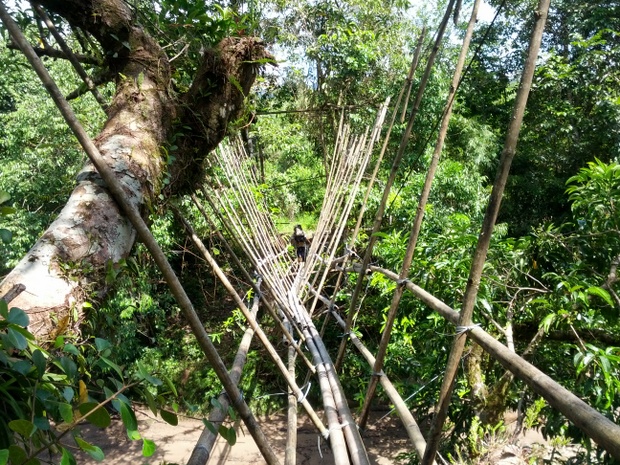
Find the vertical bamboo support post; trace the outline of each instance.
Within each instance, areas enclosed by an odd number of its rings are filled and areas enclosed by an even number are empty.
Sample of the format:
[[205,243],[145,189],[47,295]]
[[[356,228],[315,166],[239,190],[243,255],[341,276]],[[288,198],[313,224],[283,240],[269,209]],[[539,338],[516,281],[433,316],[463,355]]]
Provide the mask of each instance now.
[[[296,465],[297,430],[297,399],[289,385],[288,390],[287,426],[287,438],[285,450],[285,458],[284,465]],[[295,376],[295,364],[296,354],[294,348],[289,345],[288,350],[288,364],[289,374],[294,380]]]
[[[212,433],[206,426],[198,440],[186,465],[206,465],[210,457],[211,452],[218,436]],[[247,355],[254,335],[253,329],[248,326],[245,331],[229,373],[234,383],[238,385],[240,380],[242,371],[247,359]],[[220,407],[215,407],[208,417],[208,421],[215,425],[220,424],[227,418],[230,402],[226,394],[222,393],[218,398]],[[253,318],[255,319],[258,312],[260,297],[258,293],[254,297],[251,312]],[[256,284],[260,289],[260,278]]]
[[[454,99],[467,55],[477,16],[480,0],[476,0],[474,4],[448,94],[443,116],[437,141],[420,198],[414,223],[410,235],[399,279],[404,281],[408,277],[418,238],[426,205],[436,171],[451,117]],[[391,336],[391,332],[405,287],[400,283],[396,289],[389,309],[384,331],[383,331],[372,374],[367,390],[359,420],[359,427],[364,429],[367,421],[371,405],[383,366],[384,361]]]
[[123,211],[152,256],[184,314],[198,342],[240,415],[266,461],[270,464],[279,464],[279,460],[268,443],[254,416],[242,397],[238,389],[229,376],[225,366],[196,313],[194,307],[164,254],[137,210],[126,198],[123,190],[113,172],[103,160],[99,151],[79,122],[70,106],[24,36],[8,13],[2,1],[0,0],[0,19],[24,54],[48,91],[62,115],[104,181],[112,196]]
[[434,63],[436,57],[454,6],[455,0],[450,0],[439,28],[435,42],[427,63],[406,129],[402,137],[401,142],[391,168],[390,174],[385,186],[382,198],[376,213],[366,252],[363,259],[361,268],[354,291],[351,298],[348,320],[352,320],[357,310],[358,301],[363,287],[364,278],[370,262],[375,242],[377,238],[376,233],[380,230],[385,210],[391,189],[394,182],[408,143],[424,92],[430,76]]
[[510,166],[516,151],[516,147],[526,105],[534,74],[537,58],[548,13],[550,0],[539,0],[538,6],[535,13],[536,19],[530,41],[528,53],[516,98],[515,105],[508,129],[499,167],[483,223],[476,250],[474,255],[460,314],[459,323],[446,370],[440,393],[440,397],[422,465],[428,465],[434,459],[439,443],[460,361],[470,326],[483,268],[490,242],[492,232],[498,213],[503,193],[509,173]]

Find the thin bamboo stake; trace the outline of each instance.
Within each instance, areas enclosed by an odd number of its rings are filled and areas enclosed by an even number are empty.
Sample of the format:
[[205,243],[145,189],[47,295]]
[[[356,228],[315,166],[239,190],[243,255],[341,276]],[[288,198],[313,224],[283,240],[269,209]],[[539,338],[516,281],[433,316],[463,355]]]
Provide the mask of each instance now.
[[362,263],[362,267],[357,280],[356,286],[352,295],[349,310],[350,315],[347,319],[352,321],[357,311],[359,297],[363,287],[366,271],[369,265],[374,247],[377,237],[376,233],[380,230],[385,210],[391,189],[394,182],[408,143],[424,92],[429,79],[442,40],[446,29],[455,0],[451,0],[448,4],[443,18],[438,30],[436,39],[432,50],[429,56],[426,68],[420,83],[416,99],[414,103],[407,127],[402,137],[400,145],[392,165],[389,177],[386,183],[381,201],[378,207],[374,220],[373,227]]
[[[348,249],[352,252],[358,234],[366,211],[367,202],[375,182],[380,167],[389,142],[390,137],[402,99],[406,84],[401,89],[393,110],[390,122],[384,137],[384,141],[373,170],[364,195],[354,230],[349,239]],[[339,372],[344,361],[346,350],[346,338],[343,338],[340,344],[335,364],[336,371]],[[338,275],[332,296],[335,296],[339,291],[343,275],[342,270]],[[354,312],[349,311],[346,324],[345,332],[349,332],[354,316]],[[410,67],[415,70],[419,56],[419,48],[417,48]],[[344,269],[348,260],[348,253],[342,266]]]
[[39,77],[44,86],[51,96],[62,115],[104,181],[110,193],[124,212],[156,263],[185,316],[198,342],[240,415],[266,461],[270,464],[279,464],[279,460],[271,448],[251,411],[243,399],[237,387],[232,381],[217,351],[197,315],[191,302],[163,252],[156,241],[137,210],[128,200],[122,187],[90,138],[77,119],[70,106],[28,42],[6,10],[4,3],[0,0],[0,19],[7,29],[15,42],[20,48]]
[[413,83],[413,77],[418,64],[421,51],[424,40],[426,36],[426,26],[424,26],[420,34],[409,73],[406,80],[407,93],[405,98],[401,116],[400,121],[401,124],[404,123],[408,106],[408,103]]
[[[211,451],[217,439],[217,434],[213,434],[206,426],[198,440],[186,465],[206,465],[210,457]],[[254,334],[253,330],[249,325],[245,331],[241,341],[230,371],[230,377],[237,386],[240,380],[242,371],[247,359],[247,356]],[[218,397],[219,407],[214,408],[208,417],[208,421],[215,425],[222,424],[228,416],[228,408],[230,404],[228,397],[224,392]],[[256,317],[259,307],[260,295],[258,292],[254,297],[251,312],[252,316],[256,321]],[[256,284],[260,289],[260,278]]]
[[457,331],[449,358],[431,431],[422,465],[429,465],[434,458],[438,447],[460,361],[467,337],[467,330],[470,326],[484,264],[489,246],[494,225],[498,214],[502,196],[509,173],[510,166],[515,154],[517,142],[534,73],[543,33],[549,9],[550,0],[540,0],[535,14],[536,20],[531,36],[528,53],[516,98],[514,110],[510,122],[497,174],[473,259],[463,301],[459,322],[459,326],[466,329],[461,332]]
[[[408,277],[418,238],[427,201],[438,164],[440,155],[447,132],[453,106],[454,99],[467,55],[476,20],[479,5],[481,0],[476,0],[474,4],[449,91],[445,107],[440,130],[435,148],[418,205],[417,212],[409,238],[399,278],[403,280]],[[364,430],[369,414],[371,405],[379,379],[378,373],[382,372],[383,365],[391,335],[392,329],[404,290],[404,286],[400,285],[395,289],[382,335],[373,370],[373,374],[370,379],[359,420],[359,426]]]
[[[296,465],[297,431],[297,398],[289,385],[288,390],[287,426],[287,440],[285,450],[285,458],[284,465]],[[288,367],[290,376],[294,379],[295,377],[295,364],[296,354],[293,347],[289,346],[288,351]]]
[[[468,336],[478,344],[505,368],[510,371],[518,378],[540,395],[554,408],[561,412],[565,417],[582,430],[584,434],[593,440],[617,459],[620,459],[620,425],[616,424],[591,407],[578,397],[502,344],[477,325],[468,330]],[[408,281],[404,284],[408,290],[425,304],[455,326],[459,324],[460,314],[442,301],[412,282]],[[371,266],[370,271],[380,273],[394,281],[399,281],[397,273],[375,266]]]

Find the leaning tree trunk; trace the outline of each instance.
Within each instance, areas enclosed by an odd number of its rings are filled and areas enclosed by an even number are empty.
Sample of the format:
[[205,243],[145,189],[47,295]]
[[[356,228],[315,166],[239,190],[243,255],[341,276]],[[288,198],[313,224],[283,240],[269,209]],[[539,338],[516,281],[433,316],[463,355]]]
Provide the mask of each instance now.
[[[177,155],[179,163],[174,169],[175,178],[183,179],[182,172],[199,173],[205,153],[215,147],[224,136],[228,121],[238,115],[244,97],[256,76],[256,61],[267,55],[256,39],[226,39],[216,51],[206,53],[193,86],[186,96],[174,97],[170,94],[170,64],[160,46],[135,22],[134,13],[123,0],[39,0],[42,6],[66,19],[73,27],[87,31],[97,39],[109,59],[107,66],[117,75],[115,96],[107,112],[108,118],[103,130],[94,141],[108,165],[112,168],[131,202],[146,216],[162,190],[165,169],[161,149],[176,117],[176,124],[193,129]],[[41,340],[52,338],[68,326],[77,323],[84,303],[100,300],[107,291],[105,282],[106,268],[113,266],[129,254],[135,239],[135,231],[120,211],[92,164],[87,163],[77,177],[77,185],[63,210],[39,240],[0,285],[0,296],[19,283],[27,288],[11,304],[24,310],[30,317],[30,330]],[[217,89],[207,93],[217,97],[199,99],[202,87],[215,84]],[[177,184],[179,190],[190,190],[191,184],[185,181]],[[179,110],[189,103],[195,105],[190,111]],[[192,175],[192,184],[200,180]]]

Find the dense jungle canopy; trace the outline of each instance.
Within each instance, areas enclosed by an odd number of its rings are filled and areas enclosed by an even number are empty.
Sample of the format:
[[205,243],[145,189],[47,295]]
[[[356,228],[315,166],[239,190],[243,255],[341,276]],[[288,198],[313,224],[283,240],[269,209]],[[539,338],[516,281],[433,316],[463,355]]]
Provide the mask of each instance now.
[[[247,323],[238,305],[187,234],[179,215],[185,216],[238,293],[249,301],[257,294],[251,282],[252,262],[216,207],[202,208],[228,177],[213,160],[215,147],[241,147],[256,181],[251,193],[286,242],[298,223],[310,237],[319,228],[334,151],[344,120],[355,134],[373,125],[380,106],[390,97],[387,121],[395,115],[392,129],[385,124],[360,185],[369,192],[356,198],[337,250],[358,266],[366,252],[373,267],[400,271],[448,100],[454,105],[421,226],[406,278],[457,311],[462,308],[479,237],[520,87],[539,2],[531,0],[488,0],[482,4],[457,90],[452,81],[474,0],[211,1],[175,0],[0,0],[0,460],[0,464],[43,463],[35,456],[46,448],[59,453],[52,463],[76,463],[60,431],[73,431],[83,415],[100,428],[111,422],[101,402],[121,416],[131,439],[140,439],[131,405],[141,402],[173,424],[179,414],[206,417],[223,387],[179,303],[163,279],[147,244],[83,150],[10,30],[13,23],[33,48],[120,186],[127,203],[147,224],[183,286],[213,344],[226,364],[232,362]],[[620,1],[552,0],[512,163],[476,295],[472,321],[618,425],[620,420]],[[380,273],[349,273],[341,282],[334,272],[326,281],[332,303],[346,320],[351,304],[360,310],[351,329],[374,354],[388,325],[392,329],[384,369],[421,425],[431,425],[455,328],[410,293],[403,293],[393,327],[387,321],[392,296],[403,286]],[[520,428],[539,428],[558,443],[581,444],[581,463],[617,463],[620,458],[605,450],[470,340],[465,347],[439,451],[453,463],[475,463],[488,452],[488,438],[502,431],[505,411],[517,411]],[[285,405],[283,398],[269,395],[287,389],[263,347],[253,343],[239,385],[252,411],[268,413]],[[353,411],[364,404],[372,371],[350,343],[341,355],[340,379]],[[279,351],[286,352],[275,316],[258,314],[261,327]],[[327,322],[321,337],[335,360],[343,336],[341,328]],[[77,437],[72,444],[99,459],[101,450]],[[329,303],[314,314],[318,326],[329,318]],[[390,402],[381,388],[371,405],[386,407]],[[232,427],[221,426],[218,433],[234,443]],[[157,445],[143,438],[145,456]],[[449,16],[441,43],[440,23]],[[377,210],[381,229],[372,231]],[[295,262],[295,250],[288,245],[287,256]],[[315,386],[308,399],[321,397]],[[375,183],[371,174],[380,156]],[[413,452],[405,461],[420,463]],[[417,49],[420,64],[411,67]]]

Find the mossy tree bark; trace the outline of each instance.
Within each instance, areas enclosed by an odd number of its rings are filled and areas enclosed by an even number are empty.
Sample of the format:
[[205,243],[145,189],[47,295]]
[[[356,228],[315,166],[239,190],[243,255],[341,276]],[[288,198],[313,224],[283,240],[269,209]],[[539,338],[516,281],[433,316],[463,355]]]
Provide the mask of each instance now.
[[[97,40],[107,58],[106,67],[115,75],[116,92],[107,113],[106,125],[94,141],[106,162],[115,173],[129,200],[145,217],[157,202],[162,189],[166,167],[162,147],[175,126],[191,128],[184,140],[180,140],[176,165],[170,167],[171,185],[167,188],[168,194],[190,191],[202,178],[202,163],[206,153],[216,147],[225,135],[229,121],[239,115],[244,99],[257,73],[257,62],[268,56],[260,42],[253,38],[227,38],[215,49],[205,53],[192,86],[185,96],[171,91],[169,62],[162,48],[136,21],[135,13],[124,0],[40,0],[36,3],[67,21],[73,29],[82,29]],[[99,301],[106,293],[105,270],[129,255],[135,239],[135,231],[119,209],[92,164],[87,163],[77,177],[77,185],[62,211],[39,240],[0,285],[0,296],[16,284],[24,284],[27,290],[11,303],[29,313],[31,330],[41,341],[50,338],[79,321],[84,302]]]

